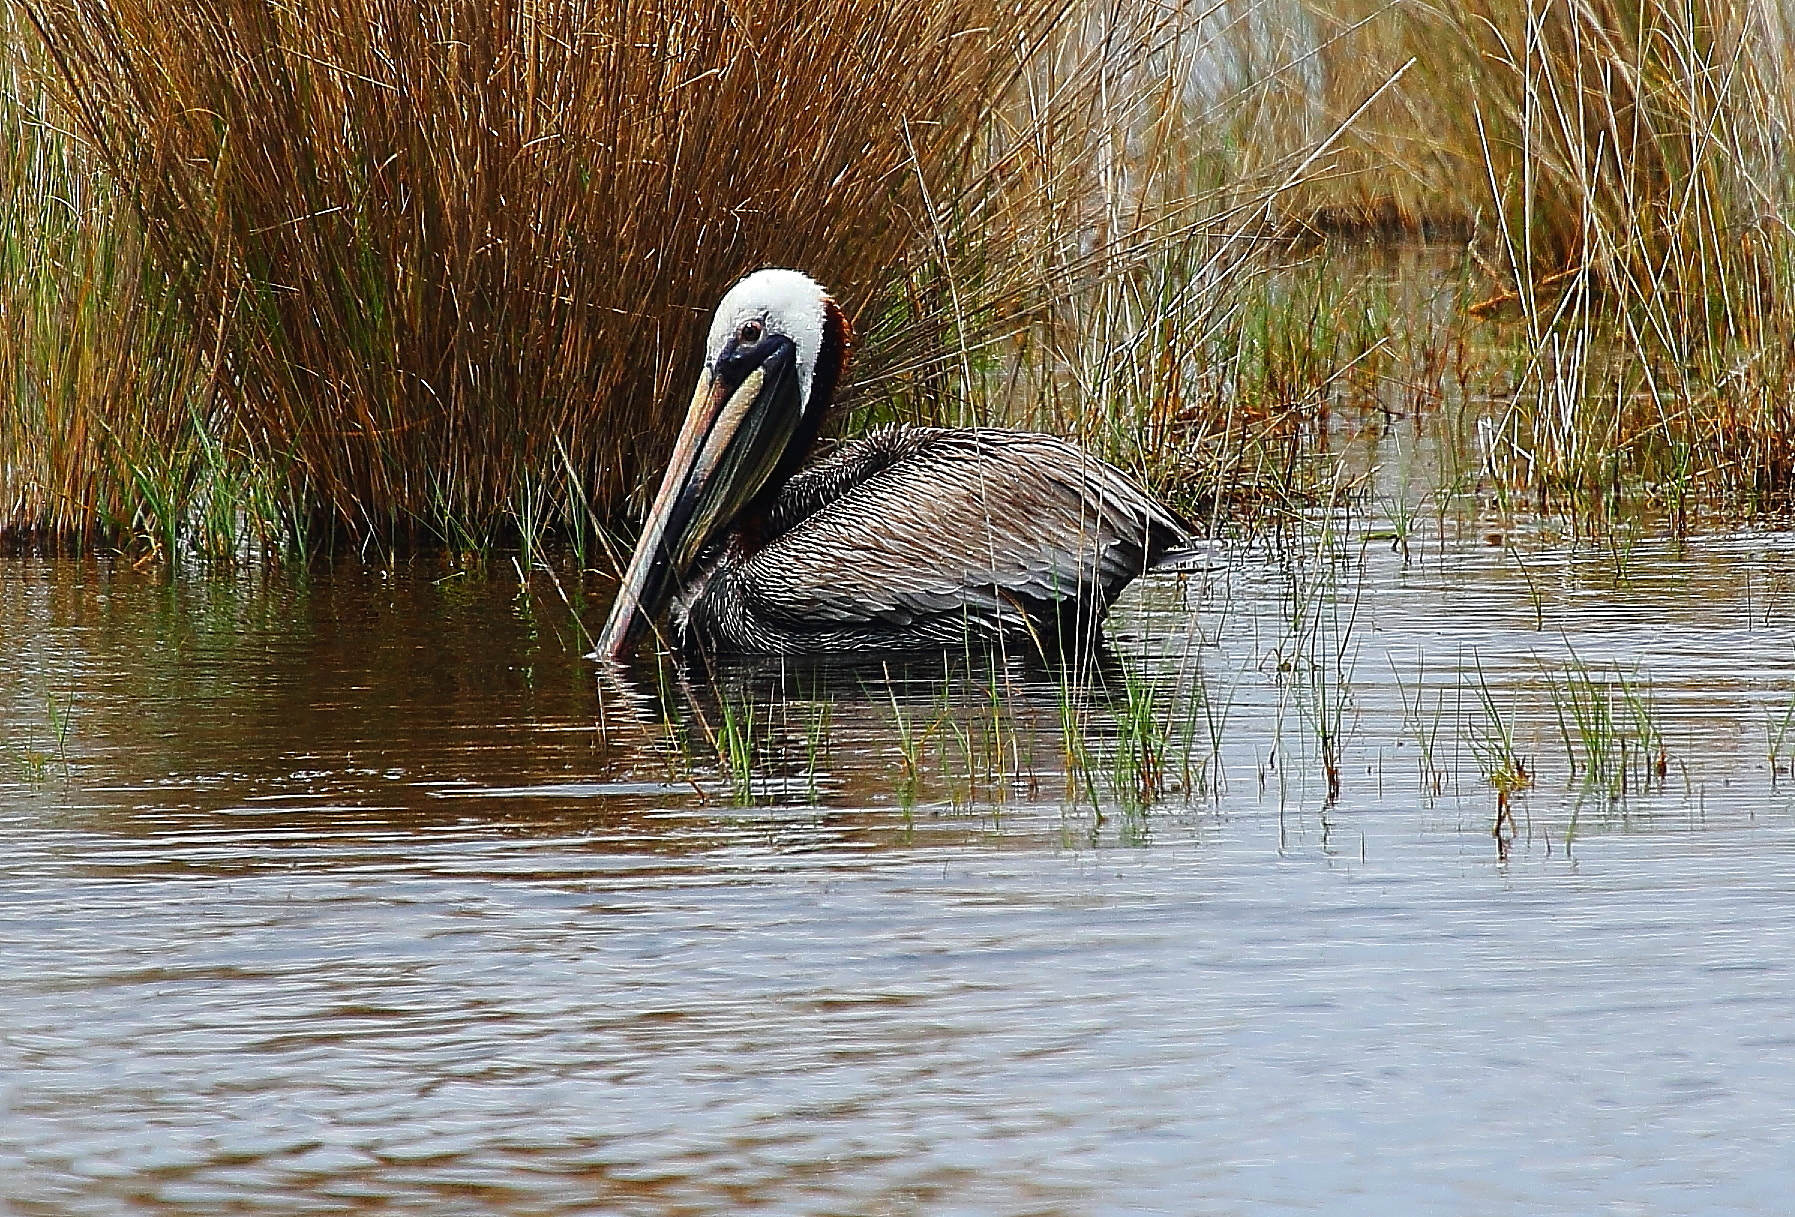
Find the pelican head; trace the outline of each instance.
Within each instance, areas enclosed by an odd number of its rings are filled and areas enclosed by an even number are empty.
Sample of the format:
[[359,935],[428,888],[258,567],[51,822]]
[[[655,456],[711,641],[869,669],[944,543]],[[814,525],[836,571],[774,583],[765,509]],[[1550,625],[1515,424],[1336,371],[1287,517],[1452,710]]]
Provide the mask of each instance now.
[[763,269],[740,279],[722,298],[711,325],[705,351],[705,363],[673,453],[592,658],[613,659],[623,656],[691,572],[703,551],[738,522],[760,510],[796,468],[817,437],[846,351],[848,329],[842,312],[819,284],[797,270]]

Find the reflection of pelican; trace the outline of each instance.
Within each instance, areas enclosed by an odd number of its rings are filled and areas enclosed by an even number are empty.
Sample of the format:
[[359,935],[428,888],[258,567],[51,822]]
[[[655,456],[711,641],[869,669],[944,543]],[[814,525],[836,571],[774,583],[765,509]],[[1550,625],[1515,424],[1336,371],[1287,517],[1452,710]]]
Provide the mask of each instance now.
[[814,281],[795,271],[763,270],[741,279],[723,298],[709,333],[706,367],[595,655],[612,659],[626,654],[645,626],[672,601],[683,640],[705,650],[793,654],[868,649],[907,650],[1018,634],[1045,643],[1074,630],[1091,630],[1124,586],[1190,538],[1180,520],[1147,497],[1113,467],[1052,436],[988,429],[890,428],[838,447],[815,465],[800,467],[816,442],[845,360],[850,333],[842,312]]

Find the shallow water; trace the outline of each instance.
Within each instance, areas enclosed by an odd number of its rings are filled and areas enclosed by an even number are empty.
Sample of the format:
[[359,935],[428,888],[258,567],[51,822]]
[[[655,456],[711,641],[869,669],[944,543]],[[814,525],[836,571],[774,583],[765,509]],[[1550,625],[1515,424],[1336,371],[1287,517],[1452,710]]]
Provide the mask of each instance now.
[[[240,1212],[623,1213],[1590,1213],[1787,1212],[1795,1088],[1795,729],[1777,734],[1795,696],[1795,535],[1763,531],[1632,546],[1437,528],[1401,543],[1350,520],[1331,535],[1214,550],[1208,571],[1148,581],[1117,610],[1104,663],[1069,673],[976,656],[933,667],[743,668],[599,693],[575,624],[552,586],[402,567],[162,581],[99,561],[0,564],[0,901],[0,1060],[0,1208],[23,1214]],[[1573,709],[1607,706],[1613,773],[1591,777]],[[1149,781],[1117,720],[1150,701]],[[753,755],[733,776],[708,738],[730,722]]]

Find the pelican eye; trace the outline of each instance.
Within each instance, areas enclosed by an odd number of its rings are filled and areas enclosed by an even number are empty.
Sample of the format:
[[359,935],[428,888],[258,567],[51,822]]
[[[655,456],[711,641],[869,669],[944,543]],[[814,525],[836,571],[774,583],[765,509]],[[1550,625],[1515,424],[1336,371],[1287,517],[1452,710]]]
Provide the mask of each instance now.
[[752,346],[758,343],[763,335],[763,327],[758,321],[750,321],[743,324],[739,329],[737,335],[737,343],[742,346]]

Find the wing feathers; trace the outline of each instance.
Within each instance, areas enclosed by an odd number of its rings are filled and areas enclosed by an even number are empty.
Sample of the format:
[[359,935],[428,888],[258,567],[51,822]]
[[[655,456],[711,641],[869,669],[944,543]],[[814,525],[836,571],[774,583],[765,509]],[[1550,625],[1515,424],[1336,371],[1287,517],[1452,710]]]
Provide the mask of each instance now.
[[752,613],[813,630],[877,626],[902,631],[931,620],[994,629],[1015,616],[1018,603],[1033,608],[1071,603],[1101,612],[1128,581],[1142,573],[1162,551],[1189,540],[1181,523],[1110,466],[1062,440],[1017,431],[909,429],[876,433],[794,478],[776,536],[740,566],[740,587]]

